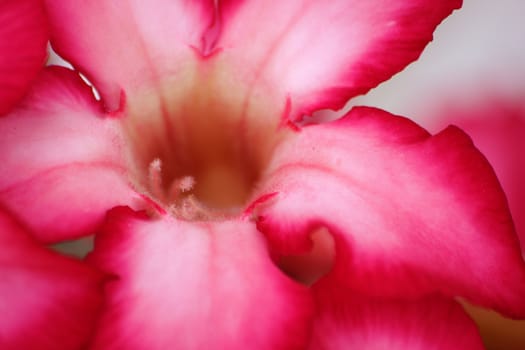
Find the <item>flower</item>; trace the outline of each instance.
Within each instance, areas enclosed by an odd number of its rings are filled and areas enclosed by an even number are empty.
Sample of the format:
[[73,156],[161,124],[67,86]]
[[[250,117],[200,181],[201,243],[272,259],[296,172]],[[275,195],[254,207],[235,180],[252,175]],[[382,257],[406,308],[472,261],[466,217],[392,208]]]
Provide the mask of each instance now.
[[104,282],[104,275],[71,258],[61,256],[57,253],[43,248],[31,239],[21,223],[17,222],[9,211],[0,207],[0,242],[2,246],[0,253],[0,272],[2,276],[0,283],[0,308],[2,315],[0,322],[0,345],[2,349],[10,350],[25,349],[81,349],[85,344],[87,339],[92,333],[102,300],[102,295],[98,293]]
[[[30,349],[80,349],[92,332],[102,297],[97,291],[101,288],[104,278],[102,274],[80,262],[43,248],[31,238],[23,224],[16,219],[15,213],[11,212],[2,204],[0,208],[0,295],[0,348],[7,350]],[[46,55],[46,45],[48,40],[47,23],[42,4],[31,0],[5,0],[0,3],[0,99],[0,116],[9,112],[24,96],[32,82],[45,63]],[[2,138],[5,142],[10,136],[2,131]],[[10,151],[2,148],[2,153]]]
[[[0,200],[6,212],[6,236],[28,231],[35,240],[48,244],[95,233],[95,246],[86,263],[114,278],[106,282],[97,322],[84,318],[85,333],[75,335],[75,342],[96,349],[198,349],[219,348],[288,349],[394,347],[482,348],[474,325],[454,299],[459,296],[517,318],[525,315],[525,269],[504,195],[490,166],[464,133],[452,126],[434,136],[407,119],[374,108],[358,107],[332,123],[305,125],[303,116],[322,108],[341,108],[349,98],[369,90],[416,59],[432,36],[433,29],[462,2],[453,0],[433,4],[422,0],[381,3],[355,0],[326,3],[303,0],[281,2],[247,1],[103,1],[75,2],[46,0],[52,46],[77,69],[54,67],[44,69],[23,100],[0,121],[0,158],[4,171],[0,177]],[[84,285],[61,275],[83,291],[89,300],[98,300],[100,277],[83,264],[77,278],[89,280]],[[85,74],[100,95],[99,101],[77,73]],[[319,270],[314,280],[305,258]],[[72,301],[82,300],[82,293],[69,293]],[[61,335],[48,334],[59,344]]]
[[[505,96],[497,92],[482,91],[475,97],[462,96],[462,100],[457,98],[462,94],[457,93],[455,98],[443,98],[442,102],[433,106],[428,106],[429,114],[434,117],[430,120],[431,129],[438,129],[447,124],[456,124],[469,134],[477,148],[479,148],[491,163],[506,193],[518,236],[520,240],[522,251],[525,251],[525,188],[520,186],[522,175],[525,175],[524,158],[520,151],[525,145],[525,140],[521,137],[525,132],[525,106],[521,97]],[[474,87],[469,91],[475,91]]]
[[4,0],[0,4],[0,15],[1,33],[0,50],[2,54],[0,58],[0,72],[1,76],[0,85],[0,115],[6,114],[23,96],[46,60],[46,45],[48,40],[47,21],[43,11],[43,4],[35,1]]
[[[509,205],[523,253],[525,246],[525,189],[521,184],[521,179],[525,174],[524,157],[521,151],[525,145],[523,137],[525,133],[525,106],[517,88],[512,92],[518,96],[510,96],[492,87],[483,89],[478,86],[459,90],[449,89],[445,97],[440,97],[441,101],[428,106],[428,115],[430,119],[431,129],[440,129],[443,125],[454,124],[468,132],[477,148],[479,148],[491,163],[507,195]],[[470,312],[475,318],[487,348],[522,349],[525,345],[525,337],[523,332],[525,325],[524,321],[508,320],[490,311],[471,308]]]

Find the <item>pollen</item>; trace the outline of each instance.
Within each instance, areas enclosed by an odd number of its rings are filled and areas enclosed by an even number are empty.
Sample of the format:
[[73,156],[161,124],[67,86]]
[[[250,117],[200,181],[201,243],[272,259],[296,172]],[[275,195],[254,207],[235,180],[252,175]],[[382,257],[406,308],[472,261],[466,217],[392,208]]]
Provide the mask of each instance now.
[[174,203],[180,200],[181,195],[189,192],[194,189],[196,182],[193,176],[183,176],[172,181],[167,192],[165,190],[165,186],[163,185],[162,162],[159,158],[155,158],[150,164],[148,168],[148,175],[149,185],[148,187],[149,193],[159,201],[165,203]]
[[148,171],[149,189],[152,195],[161,201],[164,201],[165,199],[164,193],[162,185],[162,163],[160,159],[156,158],[149,164]]
[[180,191],[183,192],[187,192],[193,189],[193,188],[195,184],[195,179],[191,176],[184,176],[184,177],[180,179],[177,183],[177,185]]

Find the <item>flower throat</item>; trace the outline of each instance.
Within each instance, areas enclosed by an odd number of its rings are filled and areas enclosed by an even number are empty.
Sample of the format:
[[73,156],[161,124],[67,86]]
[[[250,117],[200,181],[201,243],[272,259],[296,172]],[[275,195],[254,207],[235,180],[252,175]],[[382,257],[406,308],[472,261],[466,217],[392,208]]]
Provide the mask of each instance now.
[[265,96],[219,75],[224,69],[195,69],[193,74],[179,75],[146,89],[137,97],[129,98],[128,101],[139,101],[131,105],[122,121],[127,136],[133,173],[132,181],[139,189],[180,218],[191,220],[204,220],[224,218],[237,215],[246,204],[275,146],[286,131],[277,132],[278,127],[274,117],[268,113],[276,113],[276,108],[265,100]]

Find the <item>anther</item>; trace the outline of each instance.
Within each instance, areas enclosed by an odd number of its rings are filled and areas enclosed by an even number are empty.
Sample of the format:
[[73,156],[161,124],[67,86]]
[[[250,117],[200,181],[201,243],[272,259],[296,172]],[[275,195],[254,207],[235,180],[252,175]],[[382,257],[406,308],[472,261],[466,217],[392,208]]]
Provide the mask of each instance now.
[[162,185],[162,163],[160,159],[156,158],[150,164],[148,169],[149,185],[150,190],[152,195],[160,201],[165,202],[165,197]]
[[187,192],[191,191],[194,187],[196,183],[194,177],[190,176],[184,176],[174,180],[170,186],[168,193],[168,198],[171,203],[175,202],[179,199],[181,194]]

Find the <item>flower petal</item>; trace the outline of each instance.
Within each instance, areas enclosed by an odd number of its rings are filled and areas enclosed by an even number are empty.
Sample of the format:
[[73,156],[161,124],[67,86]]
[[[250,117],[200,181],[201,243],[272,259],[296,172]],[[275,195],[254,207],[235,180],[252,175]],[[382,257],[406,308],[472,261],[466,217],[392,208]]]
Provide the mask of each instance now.
[[56,51],[70,62],[90,79],[99,90],[109,110],[116,110],[120,105],[119,101],[122,88],[128,93],[143,84],[156,82],[160,77],[177,72],[183,61],[195,59],[194,48],[201,48],[204,33],[212,23],[214,14],[213,0],[159,0],[146,2],[139,0],[133,0],[113,2],[102,0],[75,2],[59,0],[45,0],[51,23],[52,44]]
[[482,342],[475,325],[462,309],[456,302],[438,297],[431,297],[416,301],[396,301],[378,300],[355,295],[351,295],[343,301],[324,298],[318,300],[318,313],[314,323],[312,342],[308,348],[314,350],[329,349],[333,350],[344,349],[380,349],[403,350],[432,349],[436,350],[455,349],[484,349]]
[[169,217],[153,220],[124,207],[111,210],[103,233],[96,237],[95,248],[89,259],[102,269],[119,277],[107,286],[108,305],[102,318],[95,342],[95,349],[226,349],[280,349],[299,348],[305,345],[312,305],[308,290],[287,278],[273,264],[269,257],[262,237],[251,223],[238,221],[205,223],[178,221]]
[[429,112],[437,115],[430,121],[439,126],[451,124],[457,125],[466,131],[472,138],[475,144],[487,158],[493,167],[505,191],[520,240],[522,249],[525,253],[525,187],[522,182],[525,177],[525,156],[523,152],[525,148],[525,100],[522,93],[519,98],[499,97],[494,94],[483,94],[474,100],[465,96],[461,103],[443,103]]
[[245,80],[264,85],[271,84],[271,89],[277,89],[283,98],[291,98],[290,120],[294,121],[315,110],[323,108],[340,109],[351,97],[364,93],[381,82],[388,79],[418,57],[427,43],[432,40],[432,33],[437,25],[455,9],[461,6],[461,0],[450,0],[435,2],[420,0],[402,1],[337,0],[328,2],[305,0],[275,1],[270,3],[262,0],[243,1],[239,0],[225,0],[220,3],[223,23],[218,45],[235,68],[235,74]]
[[39,246],[29,238],[20,226],[8,215],[0,209],[0,276],[0,314],[0,348],[4,350],[32,350],[53,349],[59,350],[83,348],[92,332],[102,299],[102,275],[78,261],[63,256]]
[[261,186],[260,195],[279,194],[255,207],[254,214],[261,216],[257,226],[270,240],[272,247],[283,253],[292,254],[309,249],[309,235],[315,228],[325,227],[335,236],[336,262],[328,278],[357,290],[379,296],[410,297],[434,292],[464,296],[475,302],[514,316],[525,316],[525,269],[504,195],[490,166],[464,133],[453,126],[432,137],[427,132],[410,121],[376,109],[360,107],[336,122],[304,128],[295,138],[278,149]]
[[119,204],[129,203],[136,194],[130,187],[125,172],[121,137],[114,120],[103,118],[99,106],[92,95],[89,87],[85,85],[77,74],[64,68],[47,68],[39,78],[32,91],[16,110],[0,120],[0,142],[2,171],[0,175],[0,200],[33,230],[38,239],[49,242],[72,238],[91,233],[101,222],[107,209]]
[[15,103],[19,101],[27,91],[31,82],[35,79],[38,71],[44,66],[47,54],[46,46],[48,39],[48,30],[47,23],[42,2],[38,0],[3,0],[0,4],[0,56],[0,115],[7,113]]

